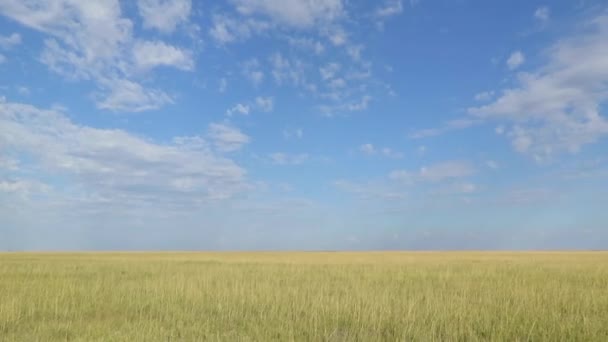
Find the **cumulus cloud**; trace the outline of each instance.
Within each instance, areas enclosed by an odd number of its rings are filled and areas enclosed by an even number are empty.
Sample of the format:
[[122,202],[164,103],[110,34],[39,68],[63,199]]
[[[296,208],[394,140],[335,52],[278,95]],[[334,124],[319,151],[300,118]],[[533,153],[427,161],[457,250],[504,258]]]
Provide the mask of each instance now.
[[509,126],[500,128],[504,136],[509,138],[514,148],[519,152],[531,155],[538,161],[547,160],[553,155],[562,152],[576,153],[583,146],[594,142],[608,134],[608,121],[600,112],[601,106],[608,98],[608,85],[605,81],[608,77],[608,61],[605,57],[608,53],[608,16],[599,16],[591,21],[584,32],[558,42],[548,49],[548,62],[534,72],[522,73],[518,76],[517,86],[504,90],[494,102],[480,107],[473,107],[468,110],[471,115],[481,119],[498,121]]

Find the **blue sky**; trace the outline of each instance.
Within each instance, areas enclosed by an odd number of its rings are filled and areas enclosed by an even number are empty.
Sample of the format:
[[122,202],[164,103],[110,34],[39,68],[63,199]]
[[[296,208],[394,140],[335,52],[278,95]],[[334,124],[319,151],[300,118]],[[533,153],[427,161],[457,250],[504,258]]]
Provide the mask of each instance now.
[[325,0],[132,1],[0,0],[0,250],[196,249],[603,249],[608,248],[608,8],[603,1],[474,1],[405,0],[367,1]]

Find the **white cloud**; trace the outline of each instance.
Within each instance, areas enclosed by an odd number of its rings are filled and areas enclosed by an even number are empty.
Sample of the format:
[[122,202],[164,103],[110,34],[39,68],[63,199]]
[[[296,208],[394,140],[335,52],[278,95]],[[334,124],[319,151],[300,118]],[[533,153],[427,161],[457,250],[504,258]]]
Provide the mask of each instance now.
[[333,186],[342,191],[354,194],[363,199],[375,199],[394,200],[403,199],[406,197],[406,193],[401,189],[397,189],[393,186],[378,182],[371,182],[361,183],[345,180],[338,180],[333,182]]
[[477,101],[483,102],[491,100],[494,97],[495,93],[494,91],[484,91],[486,92],[481,92],[476,94],[473,98]]
[[511,190],[502,197],[499,201],[501,204],[520,205],[527,205],[540,202],[545,201],[549,199],[554,199],[560,195],[548,189],[542,188],[522,188]]
[[276,165],[297,165],[301,164],[305,162],[309,159],[309,154],[290,154],[279,152],[275,152],[277,153],[272,153],[268,156],[271,162]]
[[363,51],[364,47],[362,44],[357,44],[359,45],[352,45],[347,47],[347,54],[355,61],[360,61],[361,59],[361,52]]
[[305,83],[304,63],[297,59],[293,60],[289,60],[280,53],[271,54],[269,61],[272,67],[272,74],[276,83],[280,85],[286,84],[301,85]]
[[16,180],[0,180],[0,192],[11,193],[16,195],[19,197],[27,197],[31,194],[47,193],[51,188],[50,186],[39,181],[22,179],[18,179]]
[[500,166],[499,165],[496,161],[492,160],[487,160],[485,163],[488,168],[493,169],[499,169]]
[[328,83],[328,87],[334,89],[340,88],[344,88],[346,86],[346,82],[344,79],[340,78],[335,78],[337,79],[333,79]]
[[333,62],[335,63],[329,63],[324,66],[320,67],[319,70],[321,76],[323,80],[328,80],[334,78],[339,70],[341,69],[341,65],[338,63]]
[[[324,105],[320,106],[320,109],[323,114],[328,117],[333,117],[340,113],[347,112],[362,111],[367,109],[373,98],[369,95],[363,95],[359,100],[346,101],[333,105]],[[339,95],[332,99],[336,101],[342,100],[342,97],[339,93],[334,95]]]
[[[344,180],[339,180],[334,182],[334,186],[343,191],[353,193],[364,199],[379,199],[397,200],[406,198],[407,193],[423,190],[430,185],[434,190],[425,194],[453,195],[451,194],[469,194],[477,191],[478,187],[473,183],[466,181],[466,178],[474,174],[475,170],[468,162],[462,161],[447,161],[429,166],[423,167],[416,171],[406,170],[402,169],[393,171],[388,174],[388,179],[384,179],[368,182],[355,182]],[[421,200],[418,196],[416,200]]]
[[459,119],[455,119],[445,122],[441,127],[437,128],[432,128],[419,130],[412,133],[409,136],[410,139],[419,139],[442,135],[443,134],[451,131],[469,128],[481,122],[477,119],[465,118],[461,118]]
[[467,182],[455,182],[457,183],[448,184],[437,189],[432,194],[447,195],[454,195],[471,194],[476,192],[479,190],[477,185],[473,183]]
[[509,69],[511,70],[515,70],[525,62],[525,58],[524,54],[520,51],[514,51],[507,60],[506,63]]
[[464,193],[472,193],[478,190],[478,186],[472,183],[460,183],[455,185],[455,189],[457,192]]
[[319,41],[314,39],[308,38],[301,38],[287,37],[287,40],[290,45],[306,51],[312,52],[317,55],[322,55],[325,50],[325,46]]
[[183,70],[192,70],[194,67],[194,62],[191,53],[189,52],[164,43],[160,41],[139,41],[134,45],[133,52],[135,64],[138,68],[145,69],[150,69],[159,66],[171,66]]
[[233,107],[227,110],[226,113],[227,116],[231,116],[236,113],[244,115],[248,115],[250,112],[250,107],[247,105],[243,105],[245,104],[238,103]]
[[257,59],[253,58],[243,63],[242,68],[243,75],[256,87],[260,85],[263,81],[265,76],[263,71],[261,71],[261,65]]
[[395,151],[392,150],[392,149],[385,147],[379,150],[381,155],[386,157],[395,159],[399,159],[403,157],[403,153]]
[[[44,41],[44,46],[40,59],[52,71],[72,80],[93,81],[99,89],[93,97],[97,102],[97,107],[126,111],[133,110],[138,111],[157,108],[162,105],[171,102],[169,97],[162,90],[148,89],[138,80],[133,72],[137,67],[133,49],[138,40],[133,37],[133,22],[122,15],[120,3],[116,0],[98,1],[81,1],[59,0],[50,1],[36,0],[27,1],[7,0],[0,3],[0,13],[24,25],[49,35]],[[168,58],[166,53],[170,50],[165,43],[162,54],[155,54],[155,61],[140,53],[138,60],[144,64],[186,62],[178,66],[183,69],[190,69],[191,61],[172,49],[173,55]]]
[[173,99],[161,90],[144,88],[139,84],[128,80],[120,79],[118,80],[112,80],[104,81],[103,85],[106,91],[97,102],[97,107],[101,109],[105,109],[113,111],[138,112],[157,109],[166,104],[173,103]]
[[386,0],[383,6],[379,8],[375,11],[375,16],[380,17],[387,17],[396,15],[402,13],[403,9],[403,7],[402,0]]
[[4,170],[13,171],[19,170],[19,164],[20,164],[19,160],[11,157],[7,156],[0,155],[0,170]]
[[46,46],[47,52],[57,55],[56,65],[50,66],[84,77],[91,77],[100,72],[107,69],[109,64],[114,64],[119,56],[122,46],[130,41],[132,32],[132,25],[131,21],[122,17],[119,3],[115,1],[97,2],[43,1],[31,1],[25,2],[13,0],[0,3],[0,11],[5,15],[23,24],[48,34],[60,40],[46,40]]
[[271,28],[271,24],[267,22],[253,19],[234,18],[223,14],[215,14],[212,18],[213,24],[209,31],[209,33],[215,41],[221,44],[233,43],[233,42],[245,40],[249,38],[254,34],[259,34]]
[[340,46],[344,45],[347,41],[348,40],[348,36],[346,32],[341,28],[336,28],[331,31],[331,32],[327,33],[329,39],[331,43],[335,46]]
[[[27,162],[20,165],[20,175],[27,183],[4,183],[3,190],[15,190],[27,187],[33,192],[37,188],[26,185],[39,183],[38,177],[63,180],[54,185],[53,201],[66,196],[79,201],[85,198],[95,198],[100,205],[120,205],[138,202],[152,203],[185,200],[190,202],[226,198],[246,188],[245,171],[230,160],[213,154],[202,137],[177,137],[171,143],[159,144],[119,129],[99,129],[76,124],[60,111],[41,109],[25,104],[0,102],[0,146],[14,150],[20,158],[26,158]],[[195,197],[182,197],[187,193]],[[64,179],[70,179],[69,184],[65,184]]]
[[343,6],[341,0],[232,0],[238,11],[244,15],[251,15],[258,14],[267,17],[280,24],[297,28],[308,28],[313,26],[329,24],[339,18],[343,15]]
[[262,71],[258,70],[254,71],[251,71],[251,72],[247,74],[247,76],[252,83],[256,86],[262,83],[264,79],[264,74]]
[[249,31],[247,27],[238,25],[238,21],[232,19],[228,17],[220,15],[213,15],[213,25],[209,32],[209,33],[213,39],[220,43],[227,43],[235,41],[237,39],[237,35],[242,36],[249,36]]
[[426,154],[426,153],[428,149],[426,146],[422,145],[417,147],[416,152],[419,154],[417,155],[422,155]]
[[16,33],[12,33],[11,35],[6,36],[0,35],[0,48],[5,49],[9,49],[15,46],[20,44],[22,40],[20,34]]
[[219,82],[218,90],[220,93],[224,93],[226,90],[228,86],[228,82],[226,78],[221,78]]
[[550,11],[548,7],[544,6],[537,8],[534,13],[534,17],[539,20],[539,21],[544,22],[548,21],[550,18]]
[[370,102],[371,102],[372,98],[372,97],[368,95],[364,95],[358,102],[350,103],[347,104],[341,107],[349,111],[359,111],[367,109]]
[[250,138],[239,130],[238,128],[226,124],[218,123],[213,123],[209,125],[208,136],[212,141],[217,150],[223,152],[230,152],[237,151],[250,142]]
[[590,21],[585,32],[560,41],[547,50],[549,59],[546,65],[533,72],[519,74],[518,85],[514,88],[503,90],[501,95],[491,104],[469,109],[469,113],[481,119],[498,121],[503,124],[510,124],[510,128],[501,129],[517,151],[531,155],[538,161],[546,160],[556,153],[565,152],[575,153],[583,146],[594,142],[608,134],[608,121],[600,112],[601,104],[608,100],[608,58],[608,16],[600,16]]
[[4,55],[0,54],[0,64],[2,64],[6,62],[7,60],[7,59]]
[[22,86],[18,86],[17,89],[18,93],[25,96],[30,95],[30,91],[28,87]]
[[372,155],[376,153],[376,150],[372,144],[368,143],[361,145],[359,149],[361,152],[367,155]]
[[284,139],[292,139],[290,138],[302,139],[304,134],[304,133],[303,129],[300,128],[292,130],[286,129],[285,128],[282,132]]
[[174,31],[178,24],[183,22],[187,22],[191,11],[191,0],[138,0],[137,4],[138,6],[139,12],[143,20],[143,26],[146,28],[153,28],[165,33],[170,33]]
[[419,181],[432,182],[439,182],[451,179],[463,178],[474,174],[475,170],[468,162],[460,161],[448,161],[420,168],[418,172],[414,172],[407,170],[398,170],[392,171],[389,175],[389,179],[407,184],[412,184]]
[[394,151],[388,147],[380,148],[376,148],[372,143],[367,143],[359,146],[359,151],[364,154],[370,156],[374,155],[378,155],[383,156],[389,158],[398,159],[403,157],[402,153]]
[[269,112],[273,110],[274,106],[274,99],[271,97],[256,97],[255,100],[255,104],[258,109],[265,112]]
[[237,114],[248,115],[253,110],[257,110],[265,112],[269,112],[273,110],[274,106],[274,101],[273,97],[265,97],[258,96],[254,100],[244,104],[243,103],[239,103],[234,106],[226,111],[226,116],[232,116],[233,114]]

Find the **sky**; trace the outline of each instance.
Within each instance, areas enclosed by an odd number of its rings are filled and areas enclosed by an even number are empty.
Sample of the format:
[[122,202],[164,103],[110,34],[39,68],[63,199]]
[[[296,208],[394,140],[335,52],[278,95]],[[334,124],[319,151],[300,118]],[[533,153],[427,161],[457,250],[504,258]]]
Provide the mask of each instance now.
[[313,250],[608,249],[608,4],[604,1],[358,0],[241,0],[213,1],[167,0],[99,1],[58,0],[0,0],[0,250]]

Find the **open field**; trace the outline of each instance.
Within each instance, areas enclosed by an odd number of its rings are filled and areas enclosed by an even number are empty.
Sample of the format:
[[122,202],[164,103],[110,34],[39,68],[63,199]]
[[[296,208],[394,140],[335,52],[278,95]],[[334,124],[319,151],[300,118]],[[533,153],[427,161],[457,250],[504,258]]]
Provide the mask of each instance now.
[[0,341],[195,341],[209,340],[236,341],[301,340],[305,341],[452,340],[608,341],[608,252],[544,253],[463,252],[445,253],[368,252],[356,253],[287,253],[0,253]]

